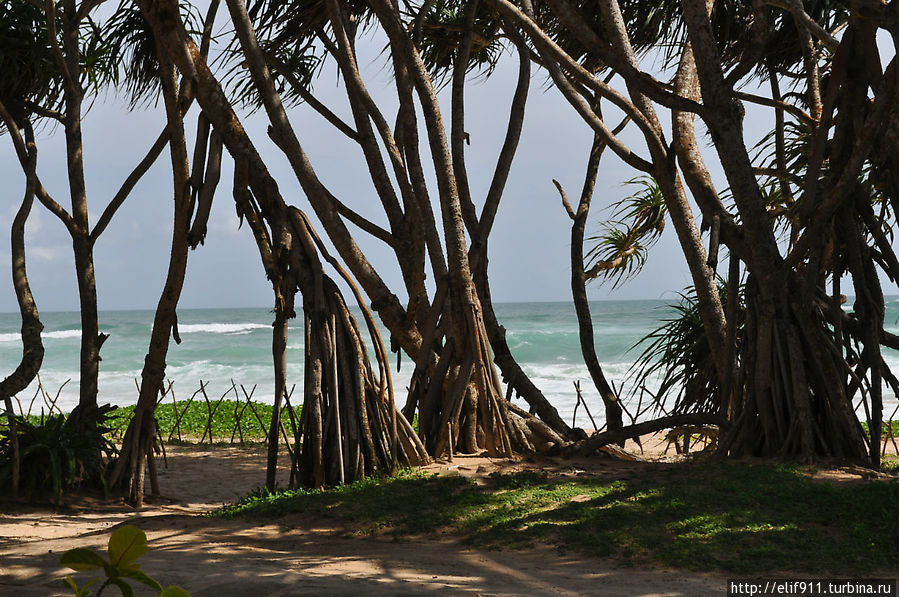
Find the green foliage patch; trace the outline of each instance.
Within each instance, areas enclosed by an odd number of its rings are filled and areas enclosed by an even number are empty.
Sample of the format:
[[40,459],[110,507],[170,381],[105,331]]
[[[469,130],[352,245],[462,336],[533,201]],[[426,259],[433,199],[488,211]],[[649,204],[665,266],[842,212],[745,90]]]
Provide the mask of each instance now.
[[899,502],[899,482],[837,483],[814,481],[796,466],[725,463],[655,468],[637,477],[617,480],[592,476],[545,478],[535,472],[492,476],[485,486],[462,476],[437,476],[410,472],[394,478],[369,480],[326,491],[257,492],[212,514],[223,517],[277,518],[293,513],[337,519],[355,534],[389,532],[398,538],[425,533],[447,532],[461,535],[469,545],[494,549],[547,543],[588,555],[610,557],[632,564],[651,562],[691,569],[714,569],[742,574],[777,571],[842,574],[881,570],[894,566],[899,556],[899,517],[895,517],[895,504]]
[[[180,402],[176,405],[170,402],[159,405],[155,412],[160,431],[165,440],[171,436],[174,441],[179,438],[178,429],[183,440],[196,441],[203,437],[206,431],[210,410],[213,410],[211,429],[213,442],[230,442],[233,436],[236,442],[242,436],[245,441],[256,442],[265,441],[273,412],[273,405],[255,402],[248,406],[246,401],[238,401],[231,399],[211,402],[209,406],[205,401]],[[114,437],[121,438],[134,414],[135,406],[117,408],[110,416],[110,425]],[[286,409],[283,413],[285,420],[285,428],[290,432]],[[240,433],[236,432],[238,417],[240,418]],[[300,409],[296,409],[298,417]],[[205,441],[209,441],[208,434]]]
[[[895,420],[889,420],[881,422],[882,428],[882,438],[895,437],[899,442],[899,419]],[[864,420],[861,424],[866,435],[870,438],[869,429],[869,424]]]
[[[159,582],[142,571],[138,560],[150,550],[146,534],[135,526],[123,525],[113,532],[108,541],[108,559],[88,548],[73,548],[64,553],[60,559],[61,564],[77,572],[88,571],[102,571],[105,577],[97,590],[96,596],[99,597],[108,586],[116,586],[124,597],[134,597],[135,593],[131,583],[135,582],[152,588],[156,597],[190,597],[189,593],[181,587],[175,586],[163,587]],[[64,585],[71,590],[76,597],[91,597],[91,587],[100,581],[100,577],[92,579],[80,587],[72,576],[65,576]]]
[[[68,424],[65,415],[51,415],[44,417],[15,417],[20,463],[20,488],[27,499],[50,493],[58,503],[63,492],[73,486],[84,483],[98,485],[105,484],[103,476],[106,461],[118,452],[108,436],[107,419],[101,418],[97,426],[81,429]],[[9,425],[0,428],[0,486],[11,487],[14,452]]]

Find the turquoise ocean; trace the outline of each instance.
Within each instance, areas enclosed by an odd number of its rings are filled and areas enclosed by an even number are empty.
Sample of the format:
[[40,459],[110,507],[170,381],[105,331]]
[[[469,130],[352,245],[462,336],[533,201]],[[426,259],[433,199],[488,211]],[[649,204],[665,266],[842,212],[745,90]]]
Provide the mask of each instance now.
[[[179,401],[189,397],[206,381],[209,399],[217,399],[230,390],[233,382],[249,391],[255,385],[254,399],[265,402],[272,401],[271,328],[273,314],[264,308],[194,309],[179,311],[180,345],[171,343],[166,374]],[[581,357],[576,317],[571,302],[496,304],[498,320],[507,330],[508,344],[525,371],[570,424],[577,399],[573,383],[579,380],[587,404],[598,424],[602,426],[603,408]],[[607,378],[629,395],[629,369],[640,351],[632,348],[640,339],[675,313],[666,301],[599,301],[591,303],[597,353]],[[107,311],[100,314],[101,330],[110,336],[101,350],[100,401],[120,405],[134,404],[138,396],[135,381],[140,375],[152,325],[153,311]],[[42,314],[46,354],[40,375],[44,390],[54,399],[58,394],[58,407],[67,412],[77,403],[80,324],[78,312],[51,312]],[[18,313],[0,313],[0,377],[10,374],[22,357]],[[288,385],[297,384],[296,402],[300,401],[303,376],[303,320],[295,320],[290,327]],[[392,373],[398,402],[402,405],[412,368],[411,359],[404,358],[397,373],[395,354],[392,358]],[[37,392],[37,383],[17,396],[24,409],[37,413],[48,406]],[[899,297],[889,297],[886,314],[887,329],[899,334]],[[885,390],[885,418],[897,407],[896,396]],[[885,358],[899,375],[899,353],[889,350]],[[634,415],[641,400],[638,392],[626,399]],[[577,426],[590,426],[582,407],[577,414]],[[650,399],[644,394],[641,403],[645,406]]]

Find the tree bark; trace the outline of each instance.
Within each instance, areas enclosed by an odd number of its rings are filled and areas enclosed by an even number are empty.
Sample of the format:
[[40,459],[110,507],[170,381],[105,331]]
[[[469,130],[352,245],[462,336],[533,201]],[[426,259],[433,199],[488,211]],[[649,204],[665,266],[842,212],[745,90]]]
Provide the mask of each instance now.
[[129,499],[138,507],[142,506],[144,497],[143,482],[145,459],[152,468],[153,448],[156,437],[155,411],[159,394],[163,387],[167,354],[173,328],[176,324],[176,310],[183,286],[188,261],[190,220],[191,216],[190,168],[174,67],[160,52],[160,74],[170,137],[169,143],[174,182],[174,208],[172,240],[168,270],[163,291],[157,305],[148,351],[141,377],[140,391],[134,416],[123,439],[123,448],[112,474],[110,485],[120,484],[128,488]]
[[[43,327],[27,276],[25,238],[25,225],[33,204],[37,179],[36,170],[37,152],[30,124],[26,123],[24,144],[28,155],[25,169],[26,177],[26,187],[23,200],[13,220],[11,231],[11,264],[13,284],[20,312],[23,353],[19,364],[14,371],[0,382],[0,397],[4,402],[13,452],[12,473],[12,496],[18,498],[20,473],[20,452],[16,428],[16,423],[11,397],[25,389],[35,378],[40,368],[44,354],[44,349],[41,338]],[[19,135],[16,125],[4,106],[0,102],[0,115],[10,135]]]
[[[607,429],[612,432],[623,427],[623,411],[618,397],[606,379],[595,351],[593,322],[586,290],[587,277],[584,268],[584,236],[599,165],[606,144],[599,138],[595,137],[588,161],[587,171],[577,210],[569,214],[573,220],[570,236],[570,263],[571,277],[570,284],[578,325],[581,350],[584,360],[595,386],[599,392],[605,408]],[[566,208],[570,208],[565,200]]]

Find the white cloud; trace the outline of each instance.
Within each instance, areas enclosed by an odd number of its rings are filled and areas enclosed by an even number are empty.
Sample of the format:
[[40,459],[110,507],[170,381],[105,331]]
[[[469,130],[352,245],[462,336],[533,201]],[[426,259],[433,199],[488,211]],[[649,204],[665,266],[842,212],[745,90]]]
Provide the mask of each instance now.
[[26,248],[26,257],[30,256],[43,261],[54,261],[66,255],[66,249],[59,247],[31,246]]

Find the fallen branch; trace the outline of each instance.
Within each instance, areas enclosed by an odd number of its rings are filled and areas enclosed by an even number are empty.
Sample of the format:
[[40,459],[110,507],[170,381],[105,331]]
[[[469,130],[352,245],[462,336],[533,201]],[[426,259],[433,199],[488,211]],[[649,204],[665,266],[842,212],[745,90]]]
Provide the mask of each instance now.
[[566,445],[561,450],[562,456],[589,455],[607,445],[621,442],[628,439],[632,439],[646,434],[684,425],[716,425],[720,427],[729,427],[728,421],[719,415],[710,413],[691,413],[689,414],[672,415],[624,427],[617,430],[597,433],[586,439]]

